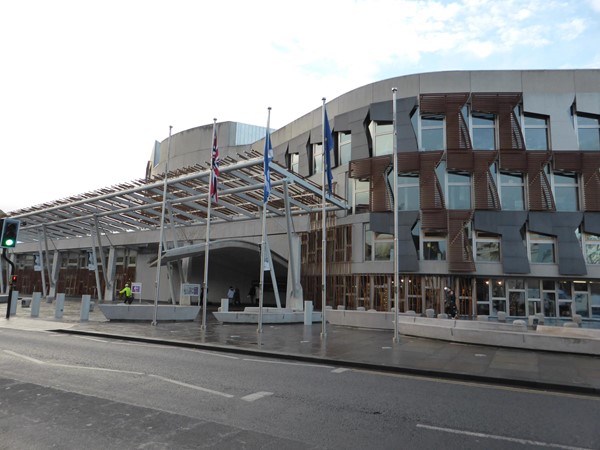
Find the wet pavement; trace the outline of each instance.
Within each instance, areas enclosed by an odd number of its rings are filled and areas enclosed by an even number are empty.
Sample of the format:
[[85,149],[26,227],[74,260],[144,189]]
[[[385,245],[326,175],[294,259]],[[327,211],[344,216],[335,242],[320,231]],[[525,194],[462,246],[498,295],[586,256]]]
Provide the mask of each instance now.
[[248,354],[359,369],[384,371],[408,375],[414,375],[546,390],[552,390],[600,396],[600,357],[566,353],[526,350],[478,345],[470,345],[401,335],[398,343],[393,342],[393,331],[352,328],[327,324],[325,337],[321,337],[323,329],[321,322],[306,326],[302,324],[263,325],[259,334],[257,324],[225,324],[217,322],[211,312],[217,307],[208,305],[206,330],[202,330],[202,313],[195,321],[177,322],[133,322],[107,321],[97,306],[90,312],[88,321],[81,321],[81,300],[72,299],[65,302],[62,319],[55,318],[55,305],[42,299],[39,318],[31,318],[30,308],[22,307],[20,300],[15,315],[5,320],[6,306],[0,304],[0,327],[52,331],[156,343],[160,345],[175,345],[224,352]]

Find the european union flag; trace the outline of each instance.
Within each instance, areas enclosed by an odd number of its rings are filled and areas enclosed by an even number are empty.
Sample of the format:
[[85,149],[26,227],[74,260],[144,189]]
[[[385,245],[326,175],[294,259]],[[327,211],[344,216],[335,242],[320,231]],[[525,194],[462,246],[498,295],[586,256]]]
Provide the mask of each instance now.
[[267,203],[271,190],[270,168],[270,164],[273,158],[273,152],[271,144],[270,135],[268,127],[267,128],[265,141],[264,156],[264,188],[263,203]]
[[328,192],[330,196],[332,192],[332,183],[333,177],[332,172],[331,157],[331,153],[334,147],[334,143],[332,133],[330,128],[326,109],[324,108],[324,140],[323,147],[325,160],[327,183],[328,181]]

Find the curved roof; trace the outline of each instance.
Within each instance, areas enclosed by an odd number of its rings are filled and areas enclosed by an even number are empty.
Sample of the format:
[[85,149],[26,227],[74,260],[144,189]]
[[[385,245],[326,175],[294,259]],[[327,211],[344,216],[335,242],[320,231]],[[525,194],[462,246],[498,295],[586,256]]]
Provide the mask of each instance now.
[[[147,180],[136,180],[59,200],[11,212],[11,217],[20,220],[19,242],[28,243],[35,242],[45,238],[55,240],[90,236],[96,231],[103,234],[122,233],[160,229],[165,181],[163,175]],[[261,217],[264,183],[263,156],[255,151],[237,157],[221,159],[219,183],[219,202],[211,205],[210,219],[212,223],[257,219]],[[167,194],[165,222],[174,227],[206,224],[208,214],[208,196],[210,169],[208,165],[197,165],[170,172],[167,178]],[[322,187],[299,175],[290,172],[276,163],[271,161],[270,169],[272,189],[266,212],[271,216],[285,216],[287,207],[292,215],[320,212],[322,205]],[[327,196],[327,209],[345,209],[349,206],[340,196]]]

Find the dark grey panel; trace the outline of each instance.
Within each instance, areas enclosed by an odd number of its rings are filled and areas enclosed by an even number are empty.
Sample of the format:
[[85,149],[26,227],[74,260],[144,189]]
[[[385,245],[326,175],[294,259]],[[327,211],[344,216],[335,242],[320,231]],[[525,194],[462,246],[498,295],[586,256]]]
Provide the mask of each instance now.
[[[419,211],[408,211],[399,213],[398,222],[398,260],[400,272],[418,272],[419,268],[417,252],[414,243],[411,231],[419,217]],[[394,221],[393,213],[370,213],[370,229],[375,232],[391,234],[393,235],[394,231]]]
[[[409,116],[417,104],[417,97],[410,97],[397,100],[397,144],[398,152],[411,152],[418,151],[417,139]],[[387,102],[382,102],[371,104],[370,115],[372,120],[377,121],[383,121],[392,122],[393,118],[392,101]]]
[[585,212],[584,215],[584,224],[583,228],[584,232],[593,234],[600,235],[600,212]]
[[416,134],[411,122],[410,115],[417,104],[417,97],[412,97],[399,100],[397,103],[397,127],[398,139],[397,144],[398,152],[411,152],[418,151],[418,146]]
[[352,136],[351,153],[351,160],[368,158],[370,155],[368,141],[365,128],[365,121],[369,113],[369,107],[364,107],[341,115],[339,115],[334,118],[334,129],[337,131],[350,131]]
[[310,176],[308,169],[309,165],[307,150],[307,144],[310,136],[310,132],[305,132],[289,141],[289,153],[299,153],[299,173],[304,176]]
[[503,269],[504,273],[525,274],[530,273],[529,261],[526,247],[521,234],[521,230],[527,219],[527,213],[518,211],[475,211],[473,225],[475,230],[497,234],[501,236],[501,249]]
[[559,274],[564,275],[586,275],[587,271],[580,243],[575,234],[575,230],[581,225],[583,218],[583,213],[579,212],[529,212],[529,231],[535,232],[557,237],[559,259],[558,264]]

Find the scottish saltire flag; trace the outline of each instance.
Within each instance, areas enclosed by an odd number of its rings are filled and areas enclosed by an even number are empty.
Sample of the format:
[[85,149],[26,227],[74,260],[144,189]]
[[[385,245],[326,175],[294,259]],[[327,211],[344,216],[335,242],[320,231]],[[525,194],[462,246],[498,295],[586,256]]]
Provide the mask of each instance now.
[[324,107],[324,139],[323,148],[325,160],[327,182],[328,184],[328,192],[330,196],[332,193],[332,183],[333,177],[332,173],[331,156],[332,151],[334,147],[334,143],[332,133],[329,124],[327,113],[325,106]]
[[264,186],[263,203],[267,203],[271,190],[270,168],[270,164],[273,158],[273,152],[271,144],[269,129],[267,127],[266,135],[264,153]]
[[211,165],[212,163],[212,175],[210,185],[210,196],[212,200],[216,203],[218,203],[218,178],[220,174],[219,164],[220,164],[218,147],[217,142],[217,132],[215,126],[213,139],[212,158]]

